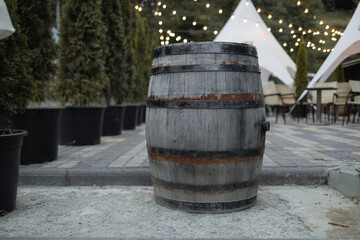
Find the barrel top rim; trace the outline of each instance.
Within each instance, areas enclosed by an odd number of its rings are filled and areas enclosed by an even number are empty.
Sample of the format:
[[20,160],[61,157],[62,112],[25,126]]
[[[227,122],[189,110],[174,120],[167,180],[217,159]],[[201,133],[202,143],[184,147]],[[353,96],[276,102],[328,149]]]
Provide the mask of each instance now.
[[[168,44],[170,45],[159,46],[154,49],[154,58],[165,56],[173,55],[192,54],[239,54],[251,56],[258,57],[257,52],[257,48],[253,45],[245,43],[231,42],[213,42],[208,41],[206,42],[179,43]],[[238,50],[242,48],[242,52]]]

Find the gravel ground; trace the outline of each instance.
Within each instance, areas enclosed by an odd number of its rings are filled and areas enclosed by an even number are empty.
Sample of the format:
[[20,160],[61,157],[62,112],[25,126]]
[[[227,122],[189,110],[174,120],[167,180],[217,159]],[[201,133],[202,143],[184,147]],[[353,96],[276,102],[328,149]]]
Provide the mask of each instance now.
[[[259,198],[257,204],[253,207],[244,211],[225,214],[192,214],[168,209],[158,205],[154,202],[152,188],[148,187],[19,187],[17,209],[4,217],[0,217],[0,237],[86,237],[149,238],[360,238],[360,205],[326,186],[315,187],[295,186],[264,186],[259,189]],[[329,222],[350,226],[345,227],[330,225]]]

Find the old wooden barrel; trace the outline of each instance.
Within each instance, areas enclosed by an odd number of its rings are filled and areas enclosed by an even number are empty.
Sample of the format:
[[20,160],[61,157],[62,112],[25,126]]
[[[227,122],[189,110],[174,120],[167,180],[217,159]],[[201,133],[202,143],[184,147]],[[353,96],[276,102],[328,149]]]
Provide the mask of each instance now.
[[265,121],[264,101],[256,48],[246,44],[215,42],[203,42],[199,43],[176,44],[155,48],[149,87],[146,117],[146,139],[156,203],[175,209],[191,212],[209,213],[226,212],[240,210],[251,206],[256,202],[259,176],[264,153],[265,131],[269,129],[269,123]]

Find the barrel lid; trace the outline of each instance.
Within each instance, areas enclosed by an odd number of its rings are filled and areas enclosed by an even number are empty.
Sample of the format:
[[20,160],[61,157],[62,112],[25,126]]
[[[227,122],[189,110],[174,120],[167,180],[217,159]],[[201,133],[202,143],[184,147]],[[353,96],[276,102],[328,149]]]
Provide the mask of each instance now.
[[245,55],[257,57],[257,51],[255,46],[248,44],[243,43],[225,42],[197,42],[193,43],[179,43],[162,46],[155,48],[154,53],[154,58],[170,55],[195,54],[230,54]]

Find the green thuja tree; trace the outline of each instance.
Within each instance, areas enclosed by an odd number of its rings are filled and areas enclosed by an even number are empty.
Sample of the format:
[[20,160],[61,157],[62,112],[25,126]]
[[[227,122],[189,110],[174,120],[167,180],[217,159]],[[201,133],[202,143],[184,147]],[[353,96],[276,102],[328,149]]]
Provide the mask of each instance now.
[[138,102],[146,100],[146,91],[150,75],[149,56],[149,48],[150,50],[149,41],[149,37],[147,23],[146,19],[142,18],[138,12],[136,14],[136,30],[135,34],[134,45],[136,53],[136,57],[138,77],[136,80],[136,86],[134,90],[134,100]]
[[51,0],[34,1],[22,0],[18,0],[19,23],[22,33],[27,36],[28,55],[25,64],[28,74],[36,84],[38,97],[42,100],[45,96],[45,90],[48,89],[49,84],[55,75],[56,71],[56,67],[55,60],[57,56],[57,46],[53,38],[52,29],[55,23],[54,19],[51,14],[53,1]]
[[20,14],[17,0],[6,0],[6,2],[12,22],[16,31],[14,34],[7,38],[0,41],[0,123],[6,125],[10,124],[10,118],[15,109],[20,108],[25,108],[29,102],[34,99],[36,87],[31,77],[28,76],[24,63],[27,62],[28,53],[27,42],[27,38],[26,36],[20,27],[19,22]]
[[108,47],[108,51],[106,51],[105,56],[105,70],[107,75],[109,79],[109,83],[105,90],[105,95],[106,103],[109,105],[112,98],[117,103],[115,104],[120,104],[125,101],[127,97],[127,93],[130,89],[127,79],[126,68],[126,50],[127,52],[126,38],[121,8],[119,0],[113,0],[109,1],[103,0],[102,3],[103,21],[106,26],[107,30],[104,44]]
[[106,75],[104,66],[105,60],[105,56],[104,52],[106,51],[105,36],[106,28],[103,22],[101,7],[101,0],[67,0],[62,8],[62,14],[60,32],[60,66],[59,79],[56,85],[56,90],[57,94],[63,102],[76,106],[82,106],[93,105],[103,103],[103,91],[108,83],[108,79]]
[[300,46],[297,55],[296,61],[296,65],[297,69],[295,77],[295,93],[298,98],[307,86],[308,84],[307,70],[308,66],[307,56],[304,38],[302,37],[300,42]]
[[340,82],[345,82],[345,77],[344,70],[342,66],[342,64],[341,64],[335,69],[334,74],[334,76],[333,81]]
[[151,40],[150,56],[151,61],[153,56],[154,50],[155,48],[159,46],[159,37],[157,33],[158,32],[153,32]]
[[133,19],[133,13],[130,0],[120,0],[121,9],[123,18],[123,24],[125,32],[125,45],[126,47],[124,52],[125,58],[125,67],[124,65],[126,77],[125,81],[127,84],[127,89],[124,93],[124,102],[134,102],[134,94],[133,92],[135,88],[135,82],[137,78],[136,59],[134,47],[133,45],[134,43],[133,39],[134,35],[131,19]]

